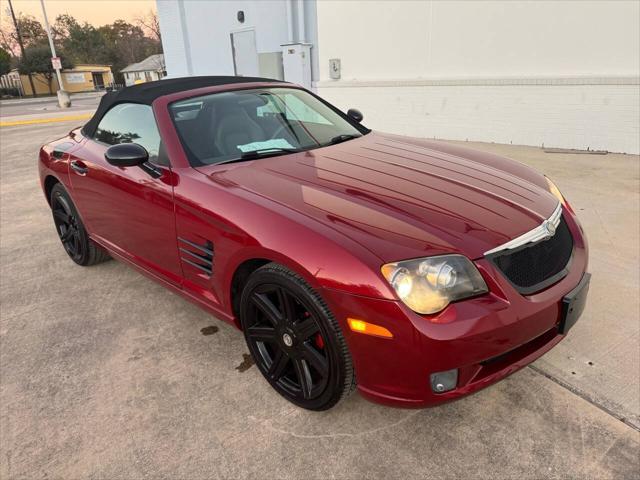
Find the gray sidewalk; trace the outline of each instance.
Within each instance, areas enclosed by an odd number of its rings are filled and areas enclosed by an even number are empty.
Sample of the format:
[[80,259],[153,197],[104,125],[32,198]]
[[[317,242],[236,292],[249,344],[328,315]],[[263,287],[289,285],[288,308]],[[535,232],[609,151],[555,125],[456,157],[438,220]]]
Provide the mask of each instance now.
[[[51,96],[30,98],[30,97],[7,99],[0,99],[0,107],[5,106],[23,104],[53,103],[57,103],[57,99],[56,95]],[[103,90],[102,92],[83,92],[70,94],[71,100],[78,99],[95,98],[99,98],[105,94]]]
[[92,94],[77,94],[72,97],[72,104],[70,108],[63,109],[58,106],[57,99],[49,97],[43,98],[19,100],[5,101],[6,103],[0,104],[0,124],[20,122],[33,123],[32,121],[37,121],[42,124],[48,119],[64,117],[71,117],[70,119],[78,119],[78,116],[84,114],[88,117],[97,107],[103,93],[98,94],[94,93]]

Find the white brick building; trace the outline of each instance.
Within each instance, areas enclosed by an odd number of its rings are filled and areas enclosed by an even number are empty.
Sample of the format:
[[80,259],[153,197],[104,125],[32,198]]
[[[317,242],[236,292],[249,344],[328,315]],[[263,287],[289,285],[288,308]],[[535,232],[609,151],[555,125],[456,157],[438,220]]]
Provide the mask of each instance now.
[[603,149],[617,152],[640,153],[640,1],[564,1],[542,2],[514,1],[357,1],[291,0],[215,1],[180,0],[172,2],[157,1],[168,75],[173,76],[212,74],[260,75],[304,83],[341,108],[358,107],[365,115],[365,124],[373,129],[417,136],[586,149]]

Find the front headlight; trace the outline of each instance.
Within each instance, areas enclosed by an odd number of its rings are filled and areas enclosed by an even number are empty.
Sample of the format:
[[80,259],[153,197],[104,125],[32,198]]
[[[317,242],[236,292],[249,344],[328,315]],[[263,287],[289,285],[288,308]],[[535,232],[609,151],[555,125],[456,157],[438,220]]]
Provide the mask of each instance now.
[[451,302],[483,293],[488,291],[486,284],[474,264],[468,259],[461,255],[444,255],[390,263],[382,266],[381,270],[383,275],[394,289],[401,300],[414,311],[421,314],[431,314],[441,311]]
[[550,193],[552,193],[558,200],[561,204],[572,212],[573,212],[573,210],[564,197],[557,186],[547,177],[545,175],[545,178],[547,182]]

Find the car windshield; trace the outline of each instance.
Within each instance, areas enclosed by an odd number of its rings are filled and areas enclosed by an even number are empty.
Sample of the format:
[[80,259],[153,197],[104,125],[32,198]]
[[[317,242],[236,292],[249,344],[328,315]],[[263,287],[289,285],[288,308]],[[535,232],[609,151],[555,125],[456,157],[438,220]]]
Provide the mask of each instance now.
[[276,154],[283,154],[316,148],[359,137],[368,130],[354,126],[341,115],[306,91],[292,88],[264,88],[217,93],[175,102],[170,105],[170,112],[184,148],[193,167],[240,160],[253,159]]

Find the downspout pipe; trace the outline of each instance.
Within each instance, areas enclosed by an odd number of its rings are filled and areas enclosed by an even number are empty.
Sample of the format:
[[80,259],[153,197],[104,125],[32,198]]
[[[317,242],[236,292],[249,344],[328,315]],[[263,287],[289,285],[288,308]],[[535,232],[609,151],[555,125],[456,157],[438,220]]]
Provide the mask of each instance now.
[[285,0],[286,17],[287,27],[287,43],[293,43],[294,40],[293,35],[293,19],[292,4],[292,0]]
[[298,43],[306,43],[305,15],[305,0],[297,0],[297,10],[298,32]]
[[186,61],[186,68],[188,76],[192,76],[194,73],[193,65],[191,55],[191,51],[189,33],[187,28],[187,24],[184,0],[178,0],[178,5],[180,20],[180,25],[183,43],[185,59]]

